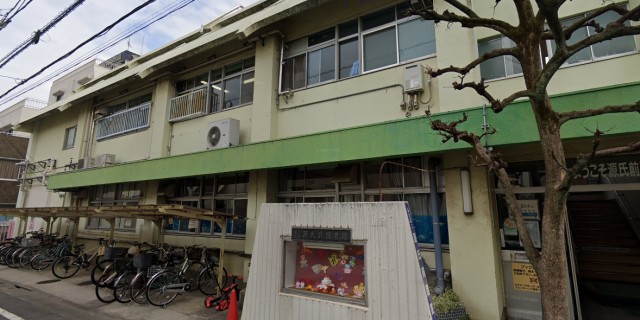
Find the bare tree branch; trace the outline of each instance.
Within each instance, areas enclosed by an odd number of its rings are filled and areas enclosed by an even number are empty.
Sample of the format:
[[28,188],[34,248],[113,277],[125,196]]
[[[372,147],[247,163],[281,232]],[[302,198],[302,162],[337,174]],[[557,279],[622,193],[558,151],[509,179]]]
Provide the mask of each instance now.
[[[460,23],[462,27],[467,28],[485,27],[486,28],[492,29],[508,37],[513,36],[517,29],[513,26],[506,22],[501,20],[483,18],[479,17],[469,8],[457,1],[451,0],[444,0],[451,4],[459,10],[468,15],[471,14],[471,16],[463,16],[446,10],[441,13],[436,12],[434,9],[425,9],[421,10],[409,9],[407,13],[414,15],[418,15],[422,17],[426,20],[431,20],[437,23],[441,22],[454,23]],[[461,10],[461,8],[465,7],[468,9]]]
[[636,112],[640,112],[640,100],[632,104],[622,105],[607,106],[596,109],[582,110],[578,111],[574,111],[559,113],[560,123],[563,124],[568,121],[577,119],[590,117],[605,114],[617,113]]
[[[590,26],[594,27],[599,33],[598,29],[603,30],[601,26],[597,25],[593,19],[607,12],[612,11],[619,13],[622,17],[629,12],[626,8],[617,3],[612,3],[606,6],[600,7],[590,12],[583,17],[574,22],[573,24],[565,28],[564,31],[565,39],[569,39],[575,31],[583,27]],[[543,34],[543,39],[553,39],[554,37],[551,32],[547,32]],[[625,22],[628,18],[624,20]]]
[[471,62],[465,66],[461,68],[452,66],[445,68],[433,70],[429,68],[428,72],[431,77],[437,77],[443,74],[452,72],[460,74],[465,75],[481,63],[488,60],[496,57],[508,55],[513,56],[517,58],[518,54],[516,48],[502,48],[500,49],[496,49],[484,54]]
[[589,163],[596,155],[597,149],[600,144],[600,136],[604,133],[598,129],[593,132],[594,136],[594,140],[592,142],[592,149],[590,154],[586,155],[581,153],[576,157],[576,162],[559,183],[559,184],[554,187],[558,191],[568,191],[571,186],[573,181],[576,177]]
[[632,152],[640,150],[640,141],[639,141],[626,146],[604,149],[596,152],[595,157],[602,157],[612,155],[629,152]]
[[472,9],[467,6],[456,0],[445,0],[445,2],[451,5],[465,14],[469,17],[472,18],[479,18],[479,17]]
[[470,88],[475,90],[476,92],[487,100],[491,106],[493,111],[497,113],[501,112],[505,107],[514,101],[519,98],[527,97],[534,98],[534,92],[528,90],[524,90],[516,92],[511,95],[503,100],[499,100],[494,98],[485,88],[489,87],[484,84],[484,80],[481,80],[479,83],[475,82],[464,82],[464,76],[460,76],[461,81],[452,83],[453,88],[457,90],[462,90],[466,88]]
[[511,216],[516,222],[519,232],[520,238],[526,251],[531,253],[530,261],[537,269],[540,259],[540,253],[535,247],[527,229],[521,209],[517,204],[517,200],[514,189],[508,174],[505,169],[507,165],[503,160],[500,154],[482,145],[481,137],[467,131],[457,129],[458,125],[467,121],[468,117],[466,113],[463,113],[463,118],[458,120],[447,123],[440,120],[433,120],[428,112],[427,113],[431,124],[431,128],[445,137],[445,141],[452,139],[456,142],[461,140],[470,144],[476,151],[478,155],[486,164],[489,171],[495,173],[498,178],[505,188],[505,195],[507,198],[507,202]]

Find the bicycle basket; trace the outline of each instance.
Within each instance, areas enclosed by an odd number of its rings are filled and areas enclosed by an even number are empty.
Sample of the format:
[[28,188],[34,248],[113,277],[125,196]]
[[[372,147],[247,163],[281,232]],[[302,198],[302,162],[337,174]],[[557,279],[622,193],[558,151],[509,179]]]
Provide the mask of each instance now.
[[202,248],[189,248],[187,251],[187,255],[188,259],[193,260],[201,260],[202,256]]
[[153,253],[142,253],[134,256],[133,261],[133,266],[141,269],[148,268],[153,265],[157,263],[158,259],[158,255]]
[[24,247],[30,247],[39,245],[41,241],[41,239],[35,238],[23,238],[21,242],[21,246]]
[[165,270],[161,265],[152,265],[147,268],[147,277],[150,278],[154,275],[161,272]]
[[128,263],[127,259],[123,258],[115,258],[114,261],[114,265],[116,270],[118,271],[122,271],[126,269],[127,269],[127,265]]
[[127,252],[128,252],[128,248],[116,247],[107,247],[105,251],[104,258],[110,260],[112,260],[116,258],[120,258],[126,256]]

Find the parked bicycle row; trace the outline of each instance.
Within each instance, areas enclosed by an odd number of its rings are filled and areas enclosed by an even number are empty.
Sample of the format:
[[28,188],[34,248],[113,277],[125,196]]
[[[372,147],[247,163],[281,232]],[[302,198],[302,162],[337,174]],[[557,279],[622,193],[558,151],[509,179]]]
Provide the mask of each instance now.
[[[98,299],[106,304],[116,301],[123,303],[134,302],[142,304],[149,303],[156,306],[166,306],[182,293],[198,290],[206,295],[213,295],[217,293],[219,288],[224,288],[227,280],[227,272],[223,269],[222,283],[218,283],[218,267],[217,258],[212,251],[203,246],[175,247],[165,249],[161,247],[148,246],[135,255],[126,255],[122,257],[115,257],[110,264],[105,263],[104,271],[97,280],[95,291]],[[111,258],[109,251],[116,251],[107,249],[106,257]]]
[[205,295],[214,296],[223,291],[228,278],[227,271],[223,269],[222,283],[218,283],[218,259],[214,250],[201,246],[156,246],[146,243],[135,243],[130,247],[118,247],[99,238],[95,247],[85,251],[85,244],[73,245],[69,236],[48,235],[41,232],[31,232],[0,244],[0,263],[13,268],[28,268],[39,271],[49,268],[54,276],[61,279],[73,277],[80,269],[91,270],[90,279],[95,286],[96,298],[105,303],[117,302],[126,303],[132,301],[142,304],[149,303],[156,306],[167,306],[181,293],[198,290]]

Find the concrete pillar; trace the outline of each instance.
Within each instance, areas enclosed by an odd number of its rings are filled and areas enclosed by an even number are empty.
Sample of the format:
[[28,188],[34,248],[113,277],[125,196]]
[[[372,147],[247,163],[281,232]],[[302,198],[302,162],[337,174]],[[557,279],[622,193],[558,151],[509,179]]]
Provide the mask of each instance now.
[[175,88],[172,79],[166,78],[160,78],[153,94],[153,103],[151,111],[150,128],[154,134],[151,136],[150,157],[154,158],[164,157],[170,154],[169,148],[171,139],[171,126],[168,121],[169,100],[175,96]]
[[[476,167],[469,164],[467,153],[445,154],[444,163],[449,242],[453,287],[464,303],[471,317],[479,319],[501,319],[504,302],[499,236],[497,230],[497,219],[494,210],[492,189],[488,173],[485,167]],[[462,206],[462,193],[460,173],[460,168],[468,168],[470,172],[471,191],[473,206],[473,214],[468,215],[464,214]]]
[[[250,255],[253,251],[259,213],[262,204],[276,201],[277,179],[277,171],[261,170],[250,172],[249,181],[247,215],[246,232],[245,245],[244,252]],[[245,280],[247,278],[249,270],[250,257],[245,258],[243,275]]]
[[251,142],[266,141],[275,138],[277,134],[277,107],[276,103],[280,62],[280,47],[281,39],[277,34],[264,39],[264,41],[256,41],[256,55],[254,87],[254,103],[252,108],[251,123],[252,127],[251,132]]

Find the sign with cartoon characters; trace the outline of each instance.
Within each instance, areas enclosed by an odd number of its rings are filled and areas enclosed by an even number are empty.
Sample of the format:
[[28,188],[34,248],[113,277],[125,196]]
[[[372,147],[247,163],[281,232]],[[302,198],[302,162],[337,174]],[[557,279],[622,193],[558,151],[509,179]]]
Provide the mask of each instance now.
[[297,255],[297,259],[298,263],[295,272],[295,289],[303,290],[309,292],[359,299],[364,299],[366,291],[365,286],[365,269],[364,265],[365,257],[364,245],[344,245],[344,249],[337,249],[305,247],[304,242],[298,242]]

